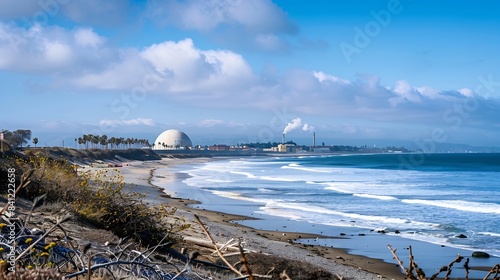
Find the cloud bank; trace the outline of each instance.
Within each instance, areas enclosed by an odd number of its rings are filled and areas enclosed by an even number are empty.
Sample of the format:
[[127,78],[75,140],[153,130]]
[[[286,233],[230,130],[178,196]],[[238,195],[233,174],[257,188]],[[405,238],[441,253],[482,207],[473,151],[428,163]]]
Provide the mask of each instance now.
[[[14,0],[0,1],[0,70],[37,78],[24,83],[24,87],[31,87],[33,91],[66,92],[84,97],[90,93],[97,95],[129,95],[139,86],[145,88],[147,94],[163,102],[173,102],[181,106],[222,110],[270,112],[277,108],[286,108],[293,117],[285,120],[279,130],[290,121],[292,128],[310,131],[315,129],[294,116],[302,116],[310,121],[312,116],[336,122],[329,129],[348,135],[362,134],[383,137],[384,130],[379,127],[385,123],[403,130],[410,126],[444,126],[452,130],[467,126],[473,129],[498,130],[500,126],[497,115],[500,103],[494,92],[500,83],[495,81],[498,77],[480,77],[476,88],[437,89],[425,84],[414,84],[404,79],[389,83],[382,83],[381,78],[373,75],[360,75],[349,79],[318,69],[291,68],[282,72],[254,69],[247,58],[233,48],[224,47],[218,48],[208,47],[191,35],[198,34],[208,37],[219,46],[247,46],[251,49],[271,53],[291,49],[290,37],[304,41],[303,45],[315,45],[314,40],[299,38],[300,30],[282,9],[269,0],[244,1],[212,0],[203,1],[185,0],[152,0],[144,2],[114,0],[103,2],[98,0],[80,1],[53,0],[60,4],[48,10],[40,5],[41,1],[29,0],[20,5]],[[159,37],[146,45],[118,44],[106,27],[119,26],[132,18],[139,18],[138,22],[152,20],[150,24],[163,26],[165,34],[173,29],[185,31],[188,36],[173,40]],[[155,125],[149,117],[130,119],[103,119],[98,124],[110,127],[123,127],[133,125]],[[240,127],[240,123],[205,116],[199,127],[212,128],[224,126]],[[33,20],[40,11],[48,17],[44,22]],[[57,21],[71,21],[66,27],[56,25]],[[145,12],[137,12],[137,6],[143,6]],[[321,127],[314,122],[316,129]]]
[[[203,107],[228,108],[248,108],[264,110],[285,106],[295,113],[325,116],[350,117],[375,121],[385,121],[431,123],[453,119],[453,114],[481,121],[497,124],[490,116],[491,108],[499,108],[498,100],[493,98],[488,99],[474,90],[466,88],[445,90],[438,90],[426,85],[415,86],[403,79],[391,85],[381,85],[379,77],[366,75],[351,81],[319,70],[311,71],[292,69],[283,73],[256,73],[242,55],[229,50],[199,49],[191,38],[175,41],[165,41],[140,48],[116,48],[109,44],[105,37],[90,28],[80,27],[70,30],[59,27],[44,27],[36,25],[27,29],[0,22],[0,56],[5,59],[0,60],[0,70],[41,75],[47,77],[50,88],[63,88],[78,92],[84,92],[89,90],[130,92],[135,86],[142,84],[145,78],[152,76],[157,80],[154,86],[148,89],[148,93],[179,102],[188,102],[192,105]],[[473,112],[461,112],[459,107],[474,103]],[[481,110],[487,106],[489,110]]]

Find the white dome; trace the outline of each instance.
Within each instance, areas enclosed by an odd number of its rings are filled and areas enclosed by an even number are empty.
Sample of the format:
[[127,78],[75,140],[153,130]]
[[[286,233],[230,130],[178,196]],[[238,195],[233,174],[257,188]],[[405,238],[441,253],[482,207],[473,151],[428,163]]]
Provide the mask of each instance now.
[[159,150],[170,149],[192,149],[192,143],[189,137],[185,133],[175,129],[171,129],[165,131],[158,136],[154,143],[153,149]]

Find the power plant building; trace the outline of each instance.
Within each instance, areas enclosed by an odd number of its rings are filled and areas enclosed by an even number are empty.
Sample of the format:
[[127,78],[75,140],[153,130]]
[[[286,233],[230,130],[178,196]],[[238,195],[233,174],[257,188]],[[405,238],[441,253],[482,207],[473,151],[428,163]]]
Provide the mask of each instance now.
[[169,129],[160,134],[156,139],[153,145],[153,150],[159,150],[190,149],[193,147],[191,139],[183,132],[175,129]]

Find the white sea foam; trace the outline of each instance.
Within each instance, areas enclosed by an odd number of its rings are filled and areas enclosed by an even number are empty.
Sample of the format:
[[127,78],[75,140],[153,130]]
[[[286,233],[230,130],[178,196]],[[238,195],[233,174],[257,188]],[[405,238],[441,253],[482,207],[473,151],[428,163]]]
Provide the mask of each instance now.
[[399,200],[396,197],[383,195],[377,195],[362,193],[356,193],[352,195],[354,196],[366,198],[382,200]]
[[417,204],[433,206],[437,207],[453,209],[461,211],[480,213],[495,214],[500,214],[500,204],[472,202],[459,200],[433,200],[411,199],[403,199],[402,202],[410,204]]
[[225,191],[213,190],[209,190],[209,191],[218,196],[239,200],[252,202],[260,204],[264,204],[273,203],[276,201],[274,200],[265,199],[257,198],[252,198],[244,196],[238,193]]
[[404,227],[421,228],[426,229],[437,225],[434,224],[415,221],[411,221],[407,219],[394,217],[371,215],[366,215],[354,213],[349,213],[307,204],[291,203],[281,201],[281,202],[274,201],[265,205],[271,209],[284,209],[299,210],[295,213],[303,212],[305,217],[309,213],[321,214],[326,216],[313,215],[316,219],[327,220],[332,220],[332,217],[328,215],[336,216],[339,218],[346,218],[357,221],[360,226],[364,225],[368,228],[376,226],[391,227],[404,225]]
[[285,177],[267,176],[259,176],[258,178],[262,180],[273,181],[291,182],[301,181],[300,179],[296,178]]
[[448,241],[448,237],[438,233],[438,234],[427,233],[411,231],[407,232],[406,231],[402,231],[398,235],[404,238],[435,244],[441,245],[445,244],[449,246],[453,245]]
[[324,168],[311,168],[303,167],[302,165],[293,163],[289,163],[291,164],[283,166],[280,168],[285,169],[289,169],[305,171],[319,173],[331,173],[331,170]]
[[206,181],[217,183],[228,183],[235,182],[231,180],[217,179],[213,179],[209,178],[211,179],[206,179]]
[[496,237],[500,237],[500,233],[488,232],[478,232],[478,234],[489,236]]
[[255,175],[249,172],[237,171],[229,171],[229,173],[234,174],[246,176],[248,178],[258,178]]
[[340,193],[353,194],[353,192],[345,189],[346,188],[342,188],[338,186],[333,186],[329,185],[331,186],[325,188],[326,190],[330,190],[335,191]]

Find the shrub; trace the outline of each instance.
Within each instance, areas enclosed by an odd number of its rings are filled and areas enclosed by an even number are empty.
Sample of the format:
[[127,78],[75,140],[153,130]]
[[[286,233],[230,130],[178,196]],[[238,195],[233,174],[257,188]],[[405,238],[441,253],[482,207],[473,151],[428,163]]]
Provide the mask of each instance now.
[[145,204],[143,200],[144,196],[140,193],[124,190],[125,184],[123,177],[107,170],[103,170],[93,174],[86,174],[82,175],[82,182],[87,182],[79,186],[84,189],[80,191],[81,195],[70,205],[78,215],[95,224],[100,227],[111,230],[120,237],[132,236],[144,243],[149,244],[156,244],[166,236],[169,239],[173,238],[173,234],[190,226],[182,219],[167,221],[167,218],[175,215],[176,209],[163,205],[156,205],[152,206]]
[[[175,233],[184,229],[189,226],[182,218],[178,217],[174,219],[176,210],[165,205],[159,205],[151,206],[144,203],[142,194],[128,190],[124,190],[125,184],[122,177],[116,169],[112,173],[107,169],[100,170],[94,173],[78,173],[75,166],[65,161],[52,159],[39,153],[24,157],[17,156],[9,158],[0,163],[0,169],[15,167],[18,181],[16,186],[25,183],[26,187],[22,188],[17,195],[30,200],[42,194],[46,194],[45,201],[50,202],[61,202],[68,207],[80,217],[100,227],[111,231],[120,237],[133,236],[144,244],[155,244],[166,237],[168,240],[174,238]],[[5,193],[8,190],[1,190]]]

